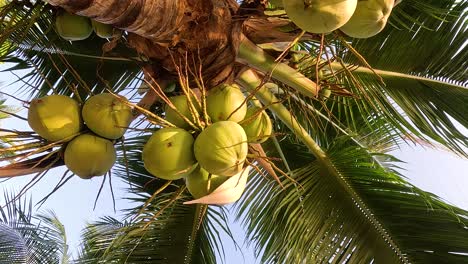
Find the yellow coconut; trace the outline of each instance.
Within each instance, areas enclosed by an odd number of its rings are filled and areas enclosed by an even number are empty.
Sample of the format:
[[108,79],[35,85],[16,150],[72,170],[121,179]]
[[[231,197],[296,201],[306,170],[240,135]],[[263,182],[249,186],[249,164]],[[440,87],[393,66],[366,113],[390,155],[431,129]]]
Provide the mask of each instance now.
[[262,143],[266,141],[272,133],[272,123],[270,118],[266,112],[260,108],[256,107],[249,107],[245,118],[241,125],[244,129],[246,133],[249,143]]
[[79,103],[72,98],[62,95],[52,95],[32,100],[28,112],[28,122],[31,128],[41,137],[49,141],[56,141],[63,140],[67,138],[72,139],[72,136],[80,132],[82,125]]
[[328,99],[331,95],[332,92],[331,89],[324,87],[326,88],[322,88],[319,92],[319,95],[322,100],[324,101],[328,100]]
[[66,147],[64,155],[64,161],[67,168],[80,177],[84,179],[89,179],[95,176],[103,175],[111,169],[116,159],[116,151],[111,141],[92,134],[83,134],[73,139]]
[[209,126],[201,132],[195,140],[194,149],[195,156],[201,167],[210,173],[217,175],[231,176],[241,171],[247,155],[248,149],[247,136],[243,128],[235,122],[231,121],[219,121]]
[[91,97],[86,101],[83,107],[82,112],[83,119],[89,129],[98,135],[110,139],[116,139],[122,137],[132,120],[132,108],[126,103],[127,99],[122,96],[118,96],[108,93],[102,93]]
[[56,28],[58,33],[63,39],[71,41],[83,40],[88,38],[92,34],[93,30],[90,19],[89,18],[80,16],[66,12],[61,12],[56,16],[55,23]]
[[201,197],[205,196],[209,194],[226,181],[229,177],[224,176],[220,176],[208,173],[207,171],[202,168],[198,166],[192,173],[185,178],[187,188],[190,193],[193,197],[197,199]]
[[179,128],[189,129],[193,128],[185,120],[181,115],[182,115],[194,124],[197,117],[201,111],[200,105],[199,105],[194,97],[191,97],[191,102],[194,108],[189,107],[189,103],[187,95],[180,95],[178,96],[170,97],[169,99],[175,107],[179,113],[178,113],[173,109],[170,106],[166,105],[165,110],[165,119]]
[[104,24],[94,20],[92,20],[92,27],[97,36],[101,37],[102,38],[112,38],[113,34],[113,30],[114,30],[113,26],[106,24]]
[[213,122],[224,121],[228,120],[229,121],[239,122],[243,120],[245,116],[247,110],[247,106],[245,102],[245,97],[240,89],[237,85],[231,85],[223,84],[216,87],[209,91],[206,99],[207,109],[208,114]]
[[157,177],[168,180],[175,180],[186,176],[194,170],[197,164],[194,156],[193,149],[194,140],[191,134],[183,129],[179,128],[162,128],[153,134],[143,148],[142,157],[145,168],[152,174]]
[[299,27],[306,31],[313,33],[327,33],[339,28],[349,20],[353,14],[356,8],[358,0],[284,0],[283,3],[286,13],[291,20],[293,22]]
[[359,1],[355,12],[349,21],[339,29],[347,35],[356,38],[368,38],[373,36],[377,34],[383,30],[387,23],[389,17],[393,8],[394,0],[366,0],[362,1]]

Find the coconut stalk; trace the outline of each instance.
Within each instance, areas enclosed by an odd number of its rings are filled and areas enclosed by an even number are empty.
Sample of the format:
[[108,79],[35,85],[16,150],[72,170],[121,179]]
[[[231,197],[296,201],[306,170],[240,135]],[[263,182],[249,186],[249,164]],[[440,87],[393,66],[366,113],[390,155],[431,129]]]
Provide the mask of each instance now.
[[451,86],[463,89],[468,89],[467,87],[461,85],[457,85],[457,83],[449,84],[445,82],[434,79],[413,75],[396,72],[370,68],[366,67],[355,67],[355,65],[348,64],[344,64],[337,62],[333,62],[329,64],[331,69],[336,71],[340,71],[346,68],[352,68],[351,73],[363,73],[371,75],[375,75],[383,78],[387,77],[400,78],[404,78],[409,80],[420,81],[447,86]]
[[254,71],[249,69],[240,73],[236,79],[237,83],[252,93],[266,106],[302,141],[316,158],[326,172],[331,176],[335,177],[342,187],[351,197],[357,204],[359,208],[367,217],[371,224],[387,243],[388,247],[384,248],[390,256],[395,254],[406,263],[408,263],[405,257],[388,232],[382,225],[372,212],[362,200],[358,194],[349,186],[326,153],[309,134],[307,130],[303,127],[290,111],[282,104],[280,100],[263,85],[261,79]]
[[319,87],[317,84],[302,74],[300,72],[284,63],[276,62],[274,58],[266,53],[265,51],[256,45],[244,36],[241,40],[237,54],[236,61],[271,76],[273,78],[291,87],[307,97],[315,97],[318,95]]

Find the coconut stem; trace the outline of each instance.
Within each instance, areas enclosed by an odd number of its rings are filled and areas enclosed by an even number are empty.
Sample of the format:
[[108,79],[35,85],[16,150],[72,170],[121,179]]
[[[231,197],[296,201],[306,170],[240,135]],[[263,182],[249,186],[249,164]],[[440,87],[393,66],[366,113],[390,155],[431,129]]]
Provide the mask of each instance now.
[[[409,80],[420,81],[436,84],[441,84],[447,87],[453,86],[462,89],[468,90],[467,88],[455,82],[447,85],[447,83],[434,79],[402,73],[377,69],[372,69],[365,67],[358,67],[351,70],[352,73],[362,73],[369,74],[380,77],[384,79],[387,77],[400,78],[404,78]],[[342,64],[338,62],[330,62],[330,68],[337,71],[342,70],[344,67],[349,68],[355,66],[350,64]]]
[[264,87],[257,89],[260,84],[262,83],[259,77],[251,70],[245,70],[239,77],[237,81],[247,90],[255,93],[256,97],[274,113],[280,118],[282,122],[290,128],[303,142],[312,152],[316,157],[331,167],[334,167],[329,161],[326,154],[301,125],[283,104],[279,103],[281,101]]
[[236,61],[269,75],[275,79],[295,89],[302,94],[308,97],[316,97],[318,93],[319,89],[317,84],[293,68],[284,63],[277,63],[273,57],[269,55],[262,49],[256,45],[244,36],[241,41],[236,59]]

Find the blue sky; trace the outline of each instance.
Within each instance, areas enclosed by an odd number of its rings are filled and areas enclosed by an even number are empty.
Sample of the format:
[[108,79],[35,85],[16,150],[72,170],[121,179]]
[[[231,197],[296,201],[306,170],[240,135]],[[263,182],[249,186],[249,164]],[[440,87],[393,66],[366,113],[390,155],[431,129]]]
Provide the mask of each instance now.
[[[460,158],[449,152],[419,147],[405,146],[392,154],[407,162],[402,166],[406,171],[402,172],[411,182],[422,189],[435,193],[450,203],[468,210],[468,198],[466,191],[468,184],[468,160]],[[101,194],[95,210],[93,210],[93,205],[101,183],[102,177],[89,180],[83,180],[74,176],[70,181],[57,192],[43,205],[42,209],[53,209],[66,227],[70,247],[73,252],[78,248],[81,229],[89,222],[96,220],[101,216],[108,215],[115,215],[109,185],[106,184]],[[32,195],[34,201],[38,201],[50,192],[64,173],[64,168],[52,169],[27,195]],[[227,263],[255,263],[252,250],[253,249],[243,246],[243,254],[234,250],[234,245],[226,242]],[[123,190],[126,186],[115,178],[113,184],[118,211],[132,206],[124,199],[126,195]],[[32,177],[24,176],[1,183],[0,189],[18,192]],[[21,130],[29,130],[26,122],[13,119],[3,121],[0,125],[3,127]],[[236,223],[232,223],[232,227],[239,245],[244,244],[242,228]],[[11,81],[11,76],[0,72],[0,82],[5,83]],[[9,92],[16,90],[14,86],[7,88]],[[18,103],[14,101],[7,100],[10,105]],[[25,116],[24,110],[20,115]],[[0,91],[6,91],[4,87]],[[465,129],[464,134],[468,133]]]

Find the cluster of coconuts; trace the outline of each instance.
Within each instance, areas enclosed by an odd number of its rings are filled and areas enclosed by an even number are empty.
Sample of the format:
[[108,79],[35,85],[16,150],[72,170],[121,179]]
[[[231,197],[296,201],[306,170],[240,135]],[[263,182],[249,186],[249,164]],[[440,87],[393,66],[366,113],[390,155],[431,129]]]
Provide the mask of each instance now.
[[130,123],[132,119],[132,109],[128,104],[126,98],[107,93],[91,96],[82,106],[75,100],[65,95],[51,95],[32,100],[28,112],[28,122],[30,126],[39,136],[48,141],[63,143],[65,148],[63,155],[64,162],[68,169],[81,178],[89,179],[95,176],[103,175],[111,169],[116,159],[116,151],[112,140],[122,137]]
[[105,24],[92,20],[87,17],[80,16],[75,14],[69,13],[61,9],[55,18],[55,24],[56,30],[60,37],[64,39],[69,41],[73,41],[84,40],[91,36],[94,30],[95,34],[102,38],[111,38],[113,34],[113,30],[114,28],[110,25]]
[[338,29],[349,36],[357,38],[368,38],[377,34],[383,30],[394,6],[395,0],[294,0],[269,0],[271,4],[284,8],[287,15],[299,28],[312,33],[328,33]]
[[185,95],[176,96],[169,98],[172,105],[165,108],[165,119],[177,127],[161,128],[153,134],[143,148],[142,157],[145,168],[156,177],[168,180],[174,180],[185,178],[187,188],[194,198],[199,198],[209,194],[231,177],[242,173],[248,152],[248,143],[261,143],[267,140],[272,132],[272,123],[267,113],[261,108],[247,106],[245,96],[237,85],[230,85],[224,84],[209,90],[206,99],[206,111],[211,121],[200,133],[195,127],[202,114],[202,105],[200,99],[194,95],[189,96]]

